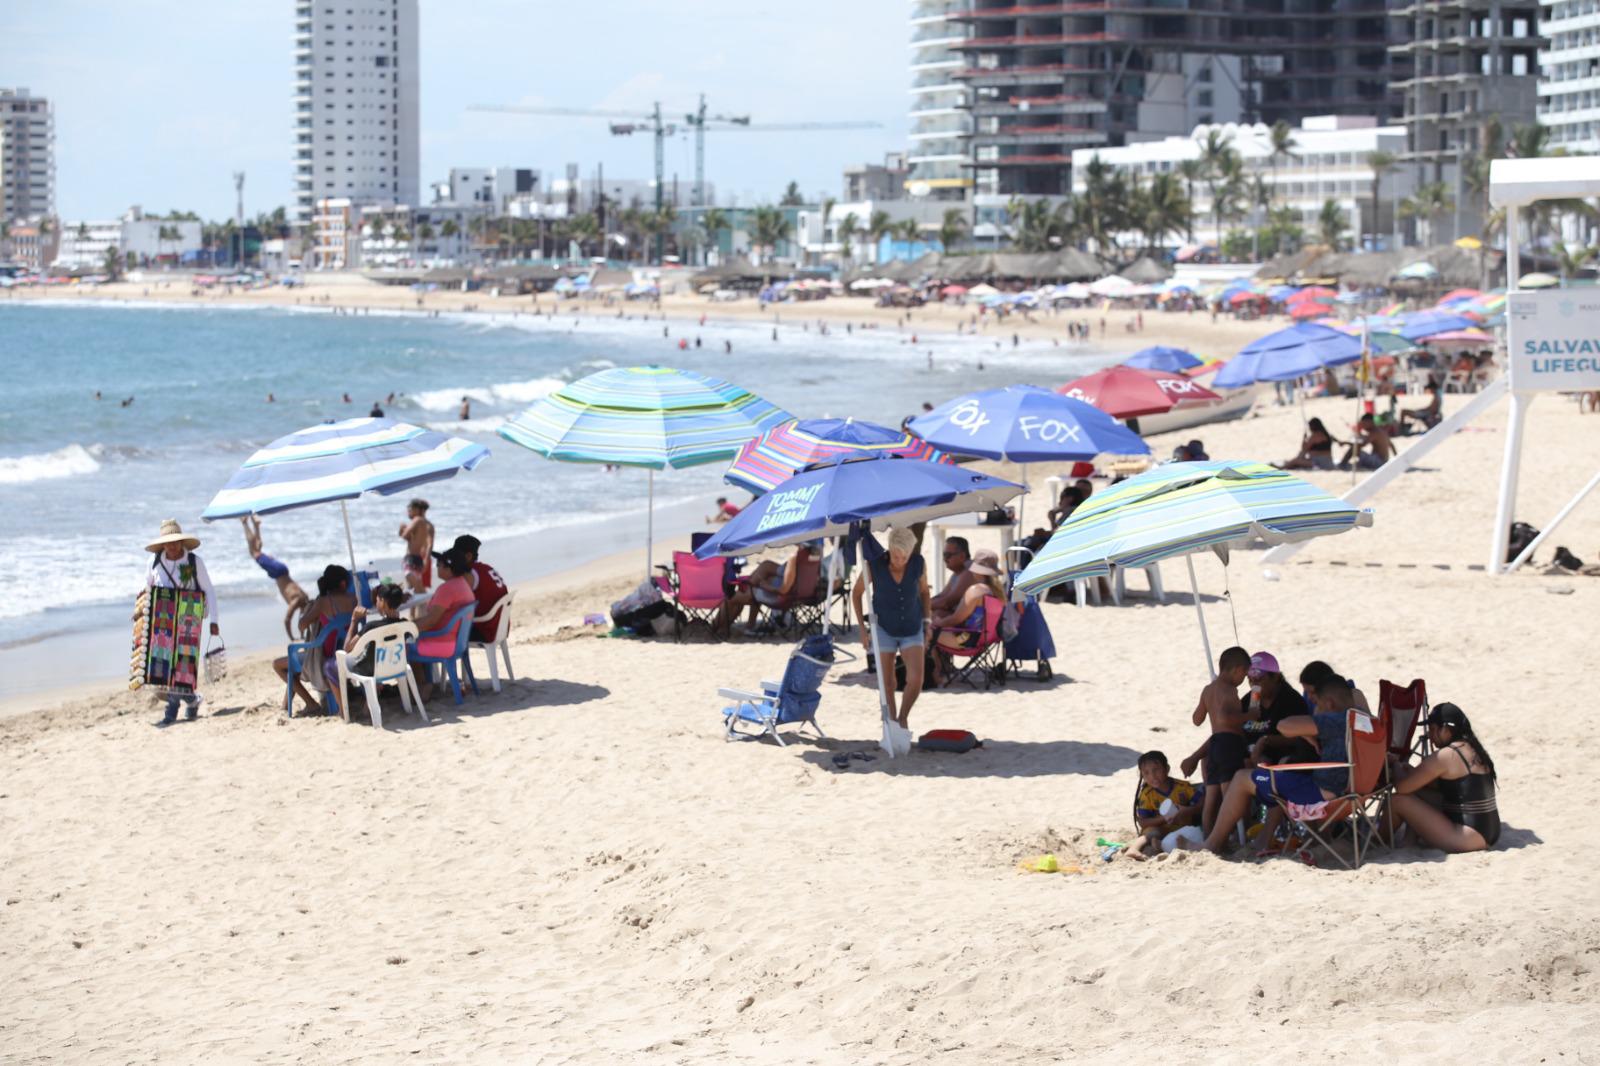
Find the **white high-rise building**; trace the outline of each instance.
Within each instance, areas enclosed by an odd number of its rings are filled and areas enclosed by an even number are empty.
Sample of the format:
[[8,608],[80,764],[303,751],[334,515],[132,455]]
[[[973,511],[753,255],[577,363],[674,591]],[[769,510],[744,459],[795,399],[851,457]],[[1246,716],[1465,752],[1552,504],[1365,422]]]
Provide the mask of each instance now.
[[55,174],[53,113],[48,100],[31,94],[27,88],[0,88],[0,221],[48,218],[55,214]]
[[419,200],[419,127],[418,0],[296,0],[295,79],[296,135],[295,214],[298,221],[311,222],[316,202],[340,197],[361,204],[416,204]]
[[915,197],[964,201],[973,183],[971,164],[971,121],[967,85],[956,77],[965,65],[957,49],[970,35],[970,23],[958,20],[960,12],[971,5],[962,0],[913,0],[911,16],[910,68],[911,76],[910,147],[906,157],[910,172],[905,177],[905,189]]
[[1539,31],[1549,42],[1538,54],[1538,120],[1551,129],[1550,146],[1578,154],[1600,153],[1600,4],[1594,0],[1542,0]]

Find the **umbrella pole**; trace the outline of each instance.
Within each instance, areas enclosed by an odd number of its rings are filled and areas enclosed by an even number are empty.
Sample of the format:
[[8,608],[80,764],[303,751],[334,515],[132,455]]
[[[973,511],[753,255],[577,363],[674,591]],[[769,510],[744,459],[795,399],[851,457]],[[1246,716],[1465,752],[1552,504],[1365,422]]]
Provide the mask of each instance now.
[[[832,623],[831,618],[832,605],[835,599],[835,586],[841,565],[842,539],[836,536],[833,540],[833,551],[830,557],[826,582],[824,622],[824,631],[831,634]],[[844,597],[842,591],[838,596],[844,611],[841,629],[848,633],[848,606],[843,605]]]
[[347,545],[347,549],[349,554],[352,579],[357,570],[353,547],[353,542],[346,500],[340,500]]
[[1192,554],[1185,556],[1196,611],[1202,639],[1207,668],[1214,680],[1216,676],[1215,666],[1204,617]]
[[1023,492],[1018,498],[1017,523],[1018,531],[1020,535],[1024,528],[1024,521],[1026,498],[1030,490],[1027,478],[1027,469],[1028,465],[1025,461],[1021,465]]
[[648,494],[645,581],[649,582],[652,576],[653,548],[653,468],[649,468],[648,473]]
[[878,632],[875,618],[872,614],[872,605],[873,583],[870,565],[866,565],[863,552],[863,570],[868,584],[866,601],[872,660],[876,675],[880,707],[880,716],[883,728],[883,739],[879,745],[888,754],[891,759],[895,757],[893,746],[889,741],[889,705],[887,691],[887,681],[880,655]]

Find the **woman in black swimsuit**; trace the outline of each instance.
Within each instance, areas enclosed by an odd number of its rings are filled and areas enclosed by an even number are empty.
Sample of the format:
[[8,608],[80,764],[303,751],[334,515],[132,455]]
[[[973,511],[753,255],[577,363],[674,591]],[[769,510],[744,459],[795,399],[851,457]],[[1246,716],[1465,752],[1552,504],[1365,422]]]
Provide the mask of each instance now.
[[[1501,835],[1496,799],[1496,776],[1494,764],[1475,735],[1465,714],[1453,704],[1441,703],[1427,717],[1428,734],[1436,750],[1414,768],[1402,772],[1393,796],[1393,813],[1409,825],[1423,842],[1451,853],[1477,851],[1493,847]],[[1419,793],[1430,785],[1432,795]]]

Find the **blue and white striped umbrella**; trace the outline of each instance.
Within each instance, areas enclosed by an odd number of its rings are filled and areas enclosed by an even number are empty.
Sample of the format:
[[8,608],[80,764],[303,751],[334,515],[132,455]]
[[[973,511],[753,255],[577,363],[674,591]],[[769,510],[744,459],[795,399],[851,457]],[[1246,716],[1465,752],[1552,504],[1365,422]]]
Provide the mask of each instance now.
[[[1062,524],[1017,579],[1014,587],[1023,594],[1038,594],[1059,583],[1108,576],[1113,566],[1129,569],[1146,567],[1167,559],[1213,549],[1226,563],[1230,547],[1247,545],[1257,539],[1276,544],[1334,534],[1371,523],[1372,515],[1290,474],[1263,463],[1251,461],[1208,461],[1164,464],[1093,495]],[[1189,566],[1192,587],[1195,581],[1192,559]],[[1201,610],[1195,587],[1196,610]]]
[[[311,427],[278,439],[251,455],[201,514],[205,521],[254,515],[265,515],[317,504],[354,499],[367,492],[392,495],[475,468],[490,452],[482,444],[386,418],[355,418]],[[346,512],[346,535],[354,568],[354,555]]]

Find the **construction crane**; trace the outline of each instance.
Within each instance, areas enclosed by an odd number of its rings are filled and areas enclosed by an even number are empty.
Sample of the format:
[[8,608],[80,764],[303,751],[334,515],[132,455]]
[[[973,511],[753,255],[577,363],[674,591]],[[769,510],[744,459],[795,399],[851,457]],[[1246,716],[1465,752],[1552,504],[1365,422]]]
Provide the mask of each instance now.
[[[512,114],[628,120],[609,123],[612,135],[622,136],[649,132],[654,137],[654,163],[655,209],[659,215],[664,205],[664,141],[678,132],[679,123],[665,121],[661,104],[657,101],[649,112],[608,111],[565,108],[543,108],[503,105],[474,105],[468,110]],[[692,197],[696,208],[706,206],[704,200],[704,135],[708,131],[786,132],[881,129],[881,123],[870,121],[808,122],[755,124],[749,116],[708,115],[703,93],[695,111],[683,113],[682,126],[693,129],[695,136],[695,176]],[[656,238],[655,257],[658,264],[662,259],[664,236],[659,232]]]

